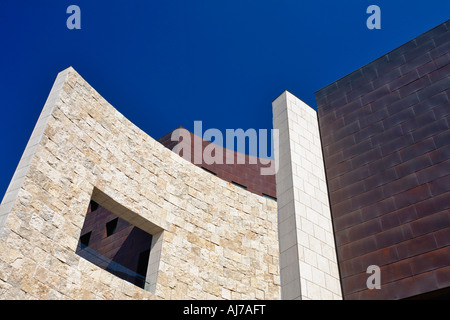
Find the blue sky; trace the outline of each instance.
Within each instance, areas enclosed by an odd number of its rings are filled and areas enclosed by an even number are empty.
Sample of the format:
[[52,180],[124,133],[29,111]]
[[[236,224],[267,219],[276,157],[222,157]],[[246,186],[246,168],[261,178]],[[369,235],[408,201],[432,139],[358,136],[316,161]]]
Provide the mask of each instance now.
[[[156,140],[180,125],[192,131],[195,119],[203,121],[203,129],[216,128],[223,132],[227,129],[272,129],[271,102],[286,89],[314,108],[316,104],[314,95],[316,91],[448,19],[450,10],[450,0],[409,1],[399,0],[348,0],[344,1],[258,0],[196,0],[122,1],[46,0],[36,1],[0,0],[0,198],[4,195],[58,72],[72,65],[109,103]],[[81,8],[81,30],[70,30],[66,27],[67,7],[74,4]],[[370,30],[366,27],[367,7],[374,4],[381,8],[381,30]]]

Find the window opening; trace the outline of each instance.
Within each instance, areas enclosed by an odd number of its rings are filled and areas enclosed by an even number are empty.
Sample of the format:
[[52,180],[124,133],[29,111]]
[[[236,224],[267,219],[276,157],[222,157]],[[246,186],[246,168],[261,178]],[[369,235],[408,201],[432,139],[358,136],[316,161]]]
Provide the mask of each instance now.
[[92,212],[97,210],[99,206],[99,204],[92,200],[90,202],[90,207],[89,212]]
[[125,220],[93,201],[89,204],[88,213],[93,208],[92,203],[97,206],[91,213],[86,214],[84,224],[81,231],[76,253],[80,256],[118,277],[146,290],[148,279],[146,279],[152,241],[152,235]]
[[92,232],[87,232],[89,233],[86,233],[80,237],[80,241],[81,249],[83,249],[89,246],[89,243]]
[[246,190],[248,188],[236,182],[232,181],[231,182],[232,184]]
[[114,234],[116,231],[117,230],[118,218],[116,218],[106,223],[106,236],[108,237]]
[[276,198],[266,194],[262,193],[262,196],[269,199],[276,201],[278,200]]

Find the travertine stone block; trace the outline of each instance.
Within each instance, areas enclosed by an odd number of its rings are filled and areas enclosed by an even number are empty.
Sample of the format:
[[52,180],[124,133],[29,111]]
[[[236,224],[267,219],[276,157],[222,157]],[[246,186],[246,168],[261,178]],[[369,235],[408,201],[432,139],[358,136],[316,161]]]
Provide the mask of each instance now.
[[273,102],[273,119],[274,129],[278,129],[280,133],[278,164],[279,170],[276,177],[277,187],[281,288],[282,299],[341,299],[341,292],[332,225],[327,192],[316,111],[290,93],[286,91]]

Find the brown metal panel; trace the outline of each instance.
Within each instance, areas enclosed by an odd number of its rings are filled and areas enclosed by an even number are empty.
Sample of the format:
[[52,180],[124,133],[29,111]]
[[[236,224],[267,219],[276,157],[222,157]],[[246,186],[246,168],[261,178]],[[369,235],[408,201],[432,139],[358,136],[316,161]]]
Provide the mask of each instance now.
[[[450,79],[450,22],[447,21],[330,85],[316,93],[320,128],[333,222],[336,234],[337,252],[345,299],[401,299],[411,297],[427,297],[426,293],[450,286]],[[372,264],[379,265],[381,272],[381,289],[368,290],[365,282],[369,276],[365,269]]]
[[[249,191],[256,194],[269,196],[276,199],[276,184],[275,175],[261,175],[261,168],[270,167],[270,165],[263,165],[256,157],[256,164],[250,163],[249,156],[245,155],[245,164],[238,164],[237,159],[238,153],[233,151],[222,148],[223,158],[223,163],[219,164],[215,163],[211,164],[207,164],[202,161],[199,164],[195,163],[198,166],[208,170],[209,171],[225,181],[237,183],[245,187]],[[196,146],[195,143],[194,134],[190,132],[191,136],[191,161],[194,163],[194,156],[202,153],[206,146],[211,143],[202,139],[202,150],[194,150]],[[177,144],[177,142],[170,141],[171,133],[169,133],[157,140],[163,145],[172,150]],[[227,154],[233,161],[233,163],[227,163]]]

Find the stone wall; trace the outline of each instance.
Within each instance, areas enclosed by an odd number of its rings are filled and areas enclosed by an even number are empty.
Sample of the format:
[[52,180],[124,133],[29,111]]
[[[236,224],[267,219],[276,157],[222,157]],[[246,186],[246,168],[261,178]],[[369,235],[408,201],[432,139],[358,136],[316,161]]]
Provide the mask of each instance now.
[[338,299],[342,298],[331,217],[328,199],[328,195],[316,111],[286,90],[273,102],[274,128],[279,130],[279,144],[278,171],[276,177],[277,187],[281,280],[283,299]]
[[[71,67],[59,74],[0,208],[0,299],[259,299],[280,299],[279,261],[276,202],[244,190],[208,173],[172,152],[140,130],[109,104]],[[118,278],[75,254],[86,212],[91,198],[120,217],[154,235],[148,273],[153,281],[146,290]]]

